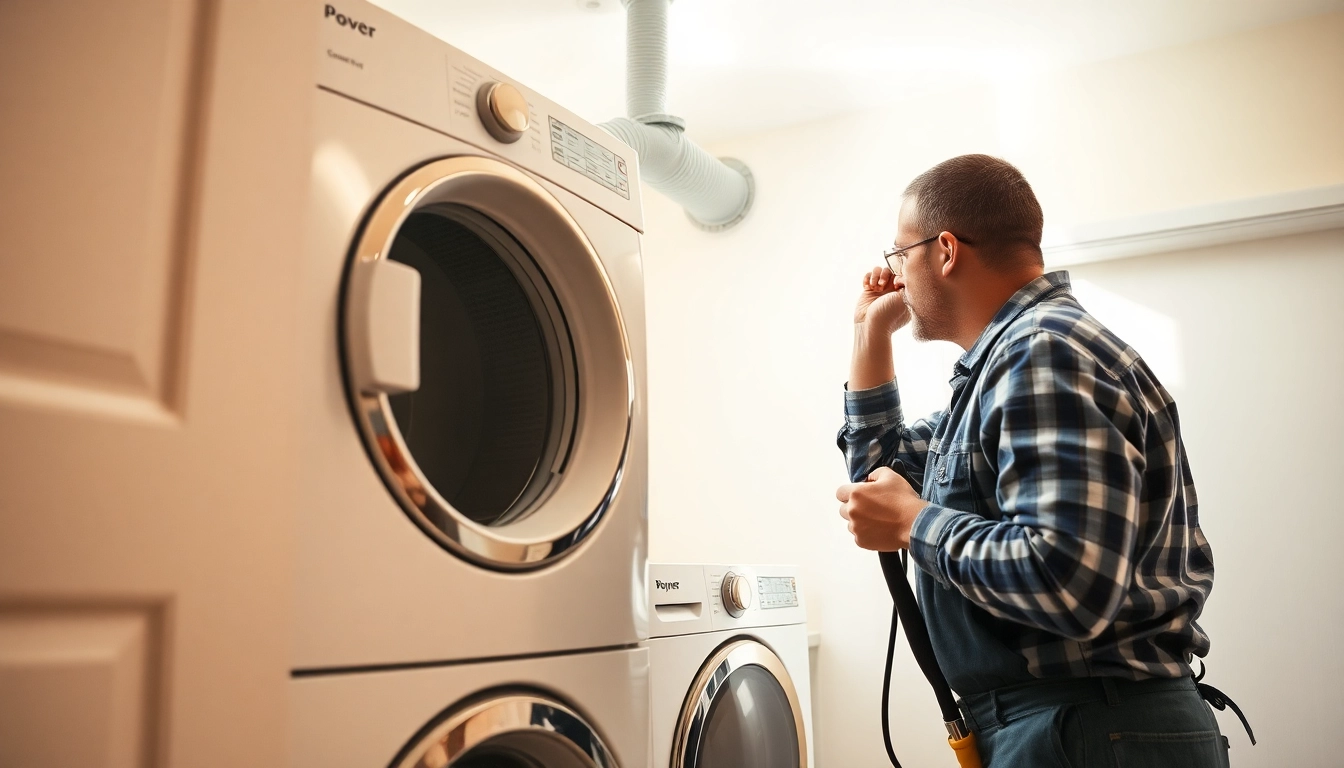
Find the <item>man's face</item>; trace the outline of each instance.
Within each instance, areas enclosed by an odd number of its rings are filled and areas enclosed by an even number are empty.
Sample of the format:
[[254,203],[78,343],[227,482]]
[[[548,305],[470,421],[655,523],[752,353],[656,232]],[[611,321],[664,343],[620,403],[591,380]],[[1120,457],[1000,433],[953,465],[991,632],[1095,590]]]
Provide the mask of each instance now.
[[[911,328],[914,339],[922,341],[950,339],[951,328],[950,307],[938,265],[941,246],[936,240],[910,250],[906,256],[902,276],[897,278],[897,284],[905,284],[901,292],[911,315]],[[917,209],[914,199],[906,198],[903,202],[898,219],[897,245],[906,245],[920,241],[936,233],[919,231],[916,222]]]

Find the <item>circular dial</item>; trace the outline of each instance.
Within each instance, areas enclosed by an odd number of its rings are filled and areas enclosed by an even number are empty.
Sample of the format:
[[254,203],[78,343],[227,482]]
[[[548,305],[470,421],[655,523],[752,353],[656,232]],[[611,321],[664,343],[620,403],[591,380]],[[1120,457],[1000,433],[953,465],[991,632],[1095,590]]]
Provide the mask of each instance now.
[[722,604],[729,614],[734,617],[739,617],[751,606],[752,594],[749,578],[729,571],[723,578],[721,585]]
[[484,83],[478,90],[477,97],[478,115],[483,125],[492,136],[501,142],[510,143],[516,142],[530,127],[529,107],[525,97],[517,88],[507,83],[492,81]]

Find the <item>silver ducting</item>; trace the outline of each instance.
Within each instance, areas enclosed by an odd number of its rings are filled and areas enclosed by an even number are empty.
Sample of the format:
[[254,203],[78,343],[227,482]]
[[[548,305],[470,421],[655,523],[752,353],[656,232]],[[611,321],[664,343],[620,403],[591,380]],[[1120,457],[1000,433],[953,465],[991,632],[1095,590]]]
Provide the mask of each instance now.
[[735,225],[745,217],[754,200],[754,182],[748,167],[733,158],[716,159],[684,135],[684,121],[667,113],[666,105],[668,58],[668,16],[671,0],[623,0],[627,14],[627,118],[618,118],[602,124],[603,128],[632,147],[639,156],[641,177],[656,189],[683,206],[692,222],[708,231],[720,231]]

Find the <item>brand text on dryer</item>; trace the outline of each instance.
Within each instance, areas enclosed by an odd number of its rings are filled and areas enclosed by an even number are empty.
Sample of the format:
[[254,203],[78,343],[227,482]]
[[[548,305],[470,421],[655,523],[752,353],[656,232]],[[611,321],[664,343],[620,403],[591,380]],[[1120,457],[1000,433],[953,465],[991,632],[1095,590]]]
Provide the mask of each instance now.
[[371,37],[375,34],[376,28],[355,20],[340,13],[337,10],[333,5],[327,4],[324,10],[324,18],[330,18],[334,17],[337,23],[343,26],[346,26],[366,36]]
[[656,588],[666,591],[676,590],[679,589],[679,581],[667,582],[655,579],[655,584]]

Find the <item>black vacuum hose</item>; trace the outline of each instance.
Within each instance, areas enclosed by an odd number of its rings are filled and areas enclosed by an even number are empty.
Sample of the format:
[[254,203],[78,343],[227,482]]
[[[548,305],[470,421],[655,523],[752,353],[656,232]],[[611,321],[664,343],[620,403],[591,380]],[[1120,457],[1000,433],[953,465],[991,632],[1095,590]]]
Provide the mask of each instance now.
[[[895,647],[899,624],[899,613],[893,603],[888,645],[887,649],[882,689],[881,712],[881,725],[885,748],[893,768],[903,768],[896,757],[891,739],[889,709],[891,680]],[[902,569],[904,569],[904,556],[902,559]],[[879,553],[883,555],[888,553]]]
[[962,716],[950,687],[936,660],[927,627],[907,578],[908,557],[905,550],[897,552],[879,552],[879,561],[894,605],[884,674],[882,700],[882,730],[888,756],[894,768],[903,768],[895,756],[890,737],[889,713],[890,685],[896,638],[900,617],[904,617],[906,637],[915,658],[934,691],[945,723],[959,722]]

